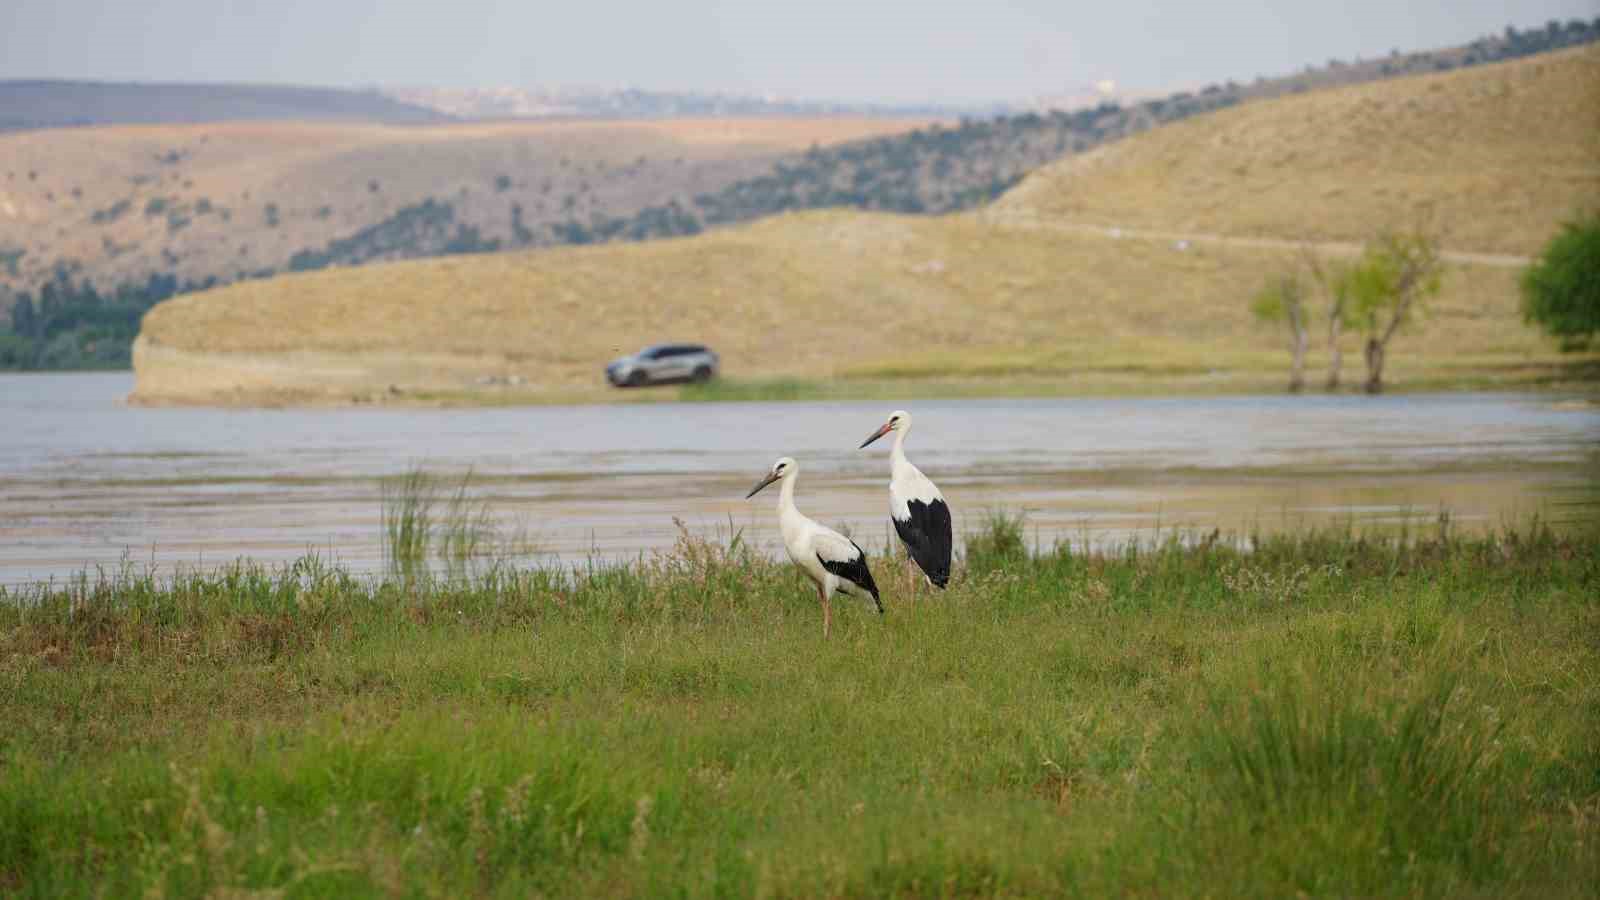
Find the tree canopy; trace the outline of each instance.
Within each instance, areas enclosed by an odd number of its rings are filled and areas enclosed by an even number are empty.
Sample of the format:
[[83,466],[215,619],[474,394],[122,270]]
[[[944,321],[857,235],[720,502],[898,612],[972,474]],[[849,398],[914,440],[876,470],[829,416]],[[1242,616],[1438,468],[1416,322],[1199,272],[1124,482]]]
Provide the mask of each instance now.
[[1272,277],[1252,298],[1251,309],[1254,316],[1262,321],[1275,322],[1298,317],[1304,293],[1304,285],[1296,273],[1283,273]]
[[1596,331],[1600,331],[1600,213],[1593,213],[1566,225],[1549,243],[1539,258],[1522,274],[1523,314],[1528,322],[1538,324],[1549,334],[1560,339],[1565,351],[1586,348]]
[[1425,300],[1439,291],[1442,277],[1441,252],[1436,238],[1421,230],[1412,233],[1385,231],[1367,245],[1361,256],[1344,274],[1342,282],[1352,317],[1366,333],[1364,351],[1368,372],[1366,390],[1370,393],[1381,393],[1388,346],[1399,329],[1417,317]]
[[1441,277],[1438,243],[1424,233],[1385,232],[1368,245],[1359,261],[1344,272],[1344,284],[1352,305],[1351,317],[1372,336],[1386,343],[1397,329],[1411,321],[1421,310],[1421,301],[1439,291]]

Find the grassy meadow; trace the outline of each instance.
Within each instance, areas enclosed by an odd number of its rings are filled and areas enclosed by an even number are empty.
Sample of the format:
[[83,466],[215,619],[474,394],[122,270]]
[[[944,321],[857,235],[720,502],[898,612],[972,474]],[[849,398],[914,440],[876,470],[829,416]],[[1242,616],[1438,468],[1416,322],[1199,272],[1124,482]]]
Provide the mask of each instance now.
[[951,590],[913,605],[888,560],[874,559],[888,615],[847,606],[825,642],[814,597],[791,569],[752,553],[740,538],[685,536],[671,554],[560,571],[500,564],[446,578],[398,564],[416,553],[459,554],[474,513],[458,505],[431,522],[425,506],[392,503],[385,521],[397,557],[389,578],[361,581],[312,557],[275,572],[246,564],[159,580],[130,571],[0,594],[0,892],[10,896],[1172,896],[1594,896],[1600,877],[1600,535],[1529,528],[1479,538],[1437,533],[1375,539],[1344,531],[1262,538],[1244,552],[1222,539],[1158,540],[1106,556],[1026,549],[1020,521],[999,516],[969,538]]

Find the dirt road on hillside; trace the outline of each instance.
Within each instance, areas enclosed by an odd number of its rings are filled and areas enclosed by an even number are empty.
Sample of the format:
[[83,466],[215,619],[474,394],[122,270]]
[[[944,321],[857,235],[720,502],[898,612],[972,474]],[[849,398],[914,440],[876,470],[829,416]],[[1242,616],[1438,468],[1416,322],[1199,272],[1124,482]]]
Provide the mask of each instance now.
[[[1262,249],[1293,250],[1308,248],[1327,255],[1352,257],[1360,254],[1363,245],[1347,242],[1320,242],[1201,233],[1190,233],[1042,220],[1003,213],[986,212],[980,215],[980,220],[996,226],[1094,235],[1115,239],[1128,239],[1170,242],[1175,245],[1209,244]],[[1525,256],[1452,250],[1442,251],[1442,258],[1452,263],[1482,265],[1505,268],[1519,268],[1529,265],[1532,260]]]

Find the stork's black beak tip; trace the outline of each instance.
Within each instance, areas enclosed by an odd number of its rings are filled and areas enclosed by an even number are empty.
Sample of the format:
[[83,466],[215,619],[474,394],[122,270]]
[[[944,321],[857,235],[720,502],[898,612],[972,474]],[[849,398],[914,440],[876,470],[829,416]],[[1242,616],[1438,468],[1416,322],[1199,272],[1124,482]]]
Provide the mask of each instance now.
[[751,499],[756,494],[777,479],[777,475],[770,474],[755,485],[746,495],[745,500]]

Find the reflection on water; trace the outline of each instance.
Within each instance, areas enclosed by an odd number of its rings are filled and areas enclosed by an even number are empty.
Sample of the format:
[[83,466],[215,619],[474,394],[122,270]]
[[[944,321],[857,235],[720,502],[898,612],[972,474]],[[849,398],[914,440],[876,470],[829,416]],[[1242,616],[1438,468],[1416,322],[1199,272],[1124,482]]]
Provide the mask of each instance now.
[[[211,564],[237,559],[290,560],[312,549],[360,571],[380,563],[379,479],[419,464],[442,474],[467,472],[508,529],[526,531],[546,554],[633,556],[672,543],[676,516],[695,529],[734,526],[763,546],[777,546],[769,498],[744,503],[743,491],[780,454],[800,460],[799,504],[817,519],[848,528],[867,547],[886,539],[887,448],[854,449],[892,407],[885,403],[655,405],[441,410],[245,410],[128,408],[129,374],[0,376],[0,584],[58,577],[128,558],[138,565]],[[1031,536],[1043,546],[1062,539],[1116,542],[1166,527],[1244,531],[1343,521],[1378,524],[1434,519],[1442,509],[1467,528],[1522,521],[1535,514],[1561,525],[1600,517],[1595,474],[1600,408],[1544,395],[1460,394],[1370,398],[1355,396],[920,401],[907,451],[951,499],[959,526],[976,527],[989,507],[1026,510]]]

